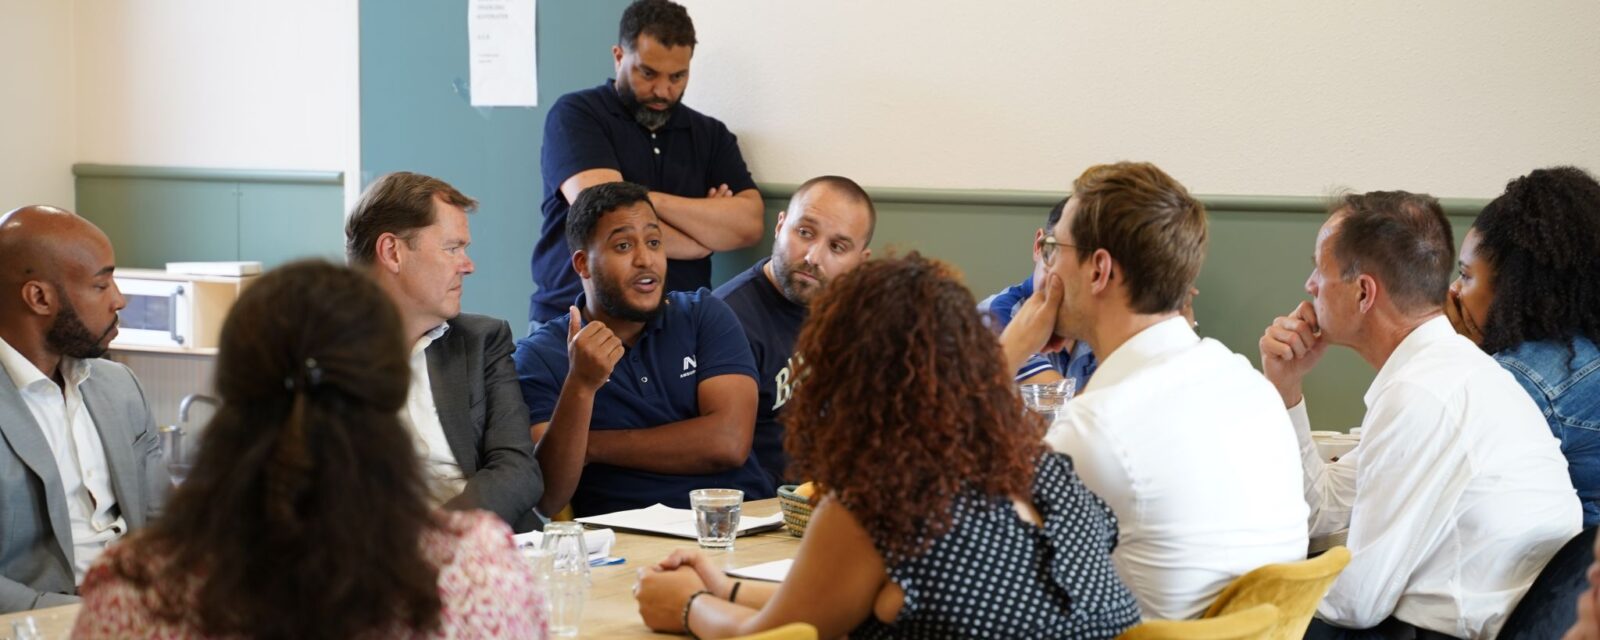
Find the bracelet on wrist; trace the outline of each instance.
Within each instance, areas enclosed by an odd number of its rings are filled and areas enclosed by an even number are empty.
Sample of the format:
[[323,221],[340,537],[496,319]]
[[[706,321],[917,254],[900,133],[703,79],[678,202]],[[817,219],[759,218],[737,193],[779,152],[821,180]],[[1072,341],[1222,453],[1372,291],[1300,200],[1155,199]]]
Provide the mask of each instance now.
[[690,615],[692,606],[695,600],[699,597],[707,595],[712,595],[710,591],[705,589],[701,589],[692,594],[687,600],[683,609],[682,616],[682,621],[685,633],[695,640],[700,640],[699,636],[695,634],[690,626]]
[[730,603],[737,603],[737,594],[742,584],[742,581],[735,581],[730,591],[730,594],[728,599]]

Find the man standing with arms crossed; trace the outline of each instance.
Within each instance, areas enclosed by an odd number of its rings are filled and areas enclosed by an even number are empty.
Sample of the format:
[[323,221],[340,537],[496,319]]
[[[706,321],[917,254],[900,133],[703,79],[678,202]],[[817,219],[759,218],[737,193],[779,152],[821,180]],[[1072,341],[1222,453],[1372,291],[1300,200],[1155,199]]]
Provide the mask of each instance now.
[[733,135],[723,123],[681,104],[696,42],[693,24],[683,6],[666,0],[637,0],[623,12],[617,44],[612,47],[616,79],[560,97],[547,115],[541,161],[544,192],[542,233],[532,253],[532,276],[539,289],[531,296],[530,319],[533,326],[563,314],[581,290],[578,276],[572,269],[564,237],[568,208],[582,190],[593,185],[624,180],[646,186],[661,225],[662,244],[668,263],[665,291],[689,291],[710,286],[711,254],[755,245],[762,233],[764,206]]

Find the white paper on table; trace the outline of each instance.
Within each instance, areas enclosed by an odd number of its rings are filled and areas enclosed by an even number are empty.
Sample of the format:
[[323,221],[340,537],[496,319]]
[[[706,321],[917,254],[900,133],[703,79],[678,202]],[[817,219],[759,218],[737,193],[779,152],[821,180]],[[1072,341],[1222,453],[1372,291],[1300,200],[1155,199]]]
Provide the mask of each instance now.
[[469,49],[470,98],[472,106],[518,106],[531,107],[537,105],[536,0],[469,0],[467,4]]
[[[585,546],[591,560],[608,557],[616,538],[614,530],[602,528],[583,531],[583,537]],[[513,535],[513,541],[516,548],[521,549],[532,547],[536,548],[542,546],[543,540],[543,534],[539,531],[532,531]]]
[[793,563],[793,559],[783,559],[735,569],[726,569],[726,574],[733,577],[774,582],[783,582]]
[[[580,523],[694,539],[698,538],[694,512],[689,509],[678,509],[656,504],[649,507],[575,519]],[[781,511],[765,517],[741,516],[737,531],[738,536],[782,526],[783,518]]]

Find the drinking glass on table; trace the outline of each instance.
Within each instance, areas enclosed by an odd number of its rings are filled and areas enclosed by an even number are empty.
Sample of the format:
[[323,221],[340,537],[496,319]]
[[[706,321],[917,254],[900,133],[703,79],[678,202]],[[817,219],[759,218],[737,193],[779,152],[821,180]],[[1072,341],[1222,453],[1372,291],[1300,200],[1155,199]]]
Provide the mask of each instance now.
[[162,458],[167,468],[172,486],[176,488],[185,480],[193,464],[193,457],[186,446],[184,429],[174,425],[160,427],[159,434],[159,442]]
[[743,491],[733,489],[701,489],[690,492],[690,502],[695,515],[697,536],[700,547],[707,548],[733,549],[739,523],[743,499]]
[[518,550],[524,561],[527,562],[534,576],[534,587],[547,595],[544,599],[544,617],[548,622],[552,619],[554,595],[551,590],[551,584],[554,567],[554,552],[541,546],[520,547]]
[[12,637],[16,640],[40,640],[43,638],[38,629],[35,619],[31,615],[19,620],[12,622]]
[[1039,384],[1028,384],[1020,385],[1019,390],[1023,399],[1025,407],[1031,411],[1044,415],[1048,419],[1053,420],[1057,413],[1065,408],[1066,402],[1072,398],[1076,389],[1076,380],[1072,378],[1064,378],[1056,382]]
[[545,582],[549,616],[549,633],[555,637],[574,637],[578,635],[583,605],[588,591],[590,574],[588,554],[583,537],[582,525],[575,522],[551,522],[544,527],[542,551],[548,552],[549,569]]

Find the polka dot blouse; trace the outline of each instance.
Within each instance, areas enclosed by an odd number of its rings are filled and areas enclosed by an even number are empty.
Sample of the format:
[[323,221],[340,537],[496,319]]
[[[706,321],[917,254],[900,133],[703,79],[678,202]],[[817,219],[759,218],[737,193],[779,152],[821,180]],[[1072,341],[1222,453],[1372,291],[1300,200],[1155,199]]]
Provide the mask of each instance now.
[[1040,459],[1031,499],[1043,522],[1042,527],[1021,520],[1010,498],[985,497],[969,490],[952,504],[953,527],[921,554],[907,557],[886,553],[880,540],[877,545],[889,567],[889,577],[905,591],[904,603],[896,620],[889,625],[872,618],[852,632],[851,638],[1113,638],[1139,621],[1139,606],[1114,569],[1110,555],[1116,544],[1117,526],[1111,510],[1079,481],[1067,456],[1051,452]]

